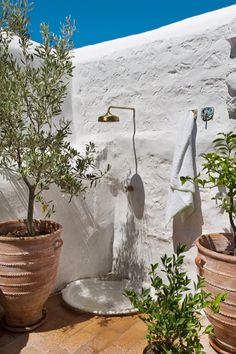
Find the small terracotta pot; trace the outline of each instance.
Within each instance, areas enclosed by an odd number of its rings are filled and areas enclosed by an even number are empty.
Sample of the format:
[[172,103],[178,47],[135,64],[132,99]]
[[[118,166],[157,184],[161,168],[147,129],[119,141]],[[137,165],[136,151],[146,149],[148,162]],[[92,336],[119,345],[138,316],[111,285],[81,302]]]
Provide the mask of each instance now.
[[157,352],[153,349],[153,345],[151,344],[148,345],[148,346],[144,348],[143,353],[144,354],[159,354],[161,353]]
[[[35,222],[36,227],[44,233],[42,236],[24,237],[0,236],[0,302],[4,309],[4,316],[2,320],[2,325],[9,330],[16,332],[23,332],[31,330],[41,325],[44,321],[47,313],[43,307],[53,288],[55,281],[58,266],[60,251],[63,242],[60,237],[62,229],[61,225],[51,221],[40,220]],[[0,222],[0,235],[6,235],[16,227],[23,228],[24,224],[22,220]]]
[[214,336],[210,336],[210,343],[218,353],[236,353],[236,257],[221,253],[224,252],[233,250],[233,235],[229,233],[222,233],[220,234],[209,234],[200,236],[196,241],[196,245],[198,249],[198,255],[195,260],[199,270],[199,274],[205,278],[205,285],[206,291],[216,295],[219,293],[227,293],[227,298],[221,305],[220,312],[216,314],[209,310],[205,311],[209,321],[214,325]]

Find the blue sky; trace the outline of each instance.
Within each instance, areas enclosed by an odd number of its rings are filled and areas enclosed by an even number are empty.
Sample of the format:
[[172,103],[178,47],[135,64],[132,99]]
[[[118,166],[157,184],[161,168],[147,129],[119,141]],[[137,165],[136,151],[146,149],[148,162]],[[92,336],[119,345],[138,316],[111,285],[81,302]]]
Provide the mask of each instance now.
[[79,47],[143,32],[158,28],[164,25],[179,21],[186,18],[232,5],[236,4],[236,0],[164,0],[69,0],[34,0],[34,9],[31,15],[32,20],[31,33],[34,40],[40,42],[39,25],[42,22],[48,22],[52,31],[57,33],[60,22],[64,21],[65,16],[70,15],[75,19],[78,32],[75,37],[75,47]]

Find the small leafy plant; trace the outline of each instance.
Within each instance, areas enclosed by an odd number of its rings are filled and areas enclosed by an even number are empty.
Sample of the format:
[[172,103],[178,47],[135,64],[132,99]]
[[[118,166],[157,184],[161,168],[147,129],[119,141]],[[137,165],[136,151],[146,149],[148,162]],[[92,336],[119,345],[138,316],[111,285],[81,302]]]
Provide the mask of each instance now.
[[[51,33],[47,24],[41,24],[42,44],[37,44],[32,42],[29,31],[30,21],[29,13],[32,7],[27,0],[1,0],[0,19],[0,157],[0,168],[4,173],[13,174],[22,179],[28,189],[28,210],[25,222],[27,229],[27,234],[31,236],[35,234],[34,221],[34,206],[36,201],[41,203],[43,212],[48,218],[54,211],[54,206],[52,202],[45,200],[44,192],[54,183],[63,193],[67,193],[71,198],[84,192],[89,184],[97,181],[104,174],[95,167],[95,147],[93,143],[88,143],[83,154],[71,145],[69,141],[71,122],[62,117],[62,105],[67,95],[68,84],[73,72],[72,53],[73,43],[72,39],[75,28],[74,24],[69,17],[61,28],[60,36]],[[16,42],[19,46],[16,54],[14,47]]]
[[236,151],[236,134],[231,131],[228,133],[217,133],[218,137],[213,141],[215,151],[202,154],[203,161],[202,166],[202,170],[203,178],[200,174],[193,179],[188,176],[182,176],[181,180],[183,184],[188,180],[197,183],[204,188],[211,188],[218,187],[217,191],[215,195],[212,199],[216,201],[219,207],[228,214],[231,227],[233,232],[234,240],[234,255],[236,255],[236,224],[235,226],[236,210],[235,200],[236,192],[236,161],[235,157]]
[[[198,276],[198,280],[194,285],[194,294],[190,290],[190,286],[191,281],[182,269],[186,247],[180,244],[177,249],[177,254],[170,257],[164,255],[161,259],[163,267],[161,271],[165,273],[167,280],[166,282],[157,274],[158,264],[151,265],[151,271],[149,274],[151,282],[151,286],[155,292],[152,296],[151,292],[151,288],[142,289],[141,294],[129,289],[125,290],[125,294],[130,300],[133,306],[142,313],[141,318],[147,326],[147,333],[146,337],[151,346],[151,353],[162,354],[204,354],[203,348],[200,342],[200,336],[203,327],[200,321],[202,316],[201,309],[208,308],[217,313],[221,303],[225,298],[225,294],[219,294],[214,298],[203,290],[204,284],[204,280]],[[210,325],[205,328],[204,333],[211,334],[214,328]]]

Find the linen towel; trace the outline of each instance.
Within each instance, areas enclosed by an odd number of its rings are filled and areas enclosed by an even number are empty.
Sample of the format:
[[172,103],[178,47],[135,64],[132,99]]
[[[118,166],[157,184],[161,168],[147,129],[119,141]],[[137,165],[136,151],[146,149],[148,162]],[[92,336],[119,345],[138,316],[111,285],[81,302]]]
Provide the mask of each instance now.
[[188,181],[183,185],[179,178],[182,176],[187,176],[194,177],[194,173],[193,138],[193,134],[195,122],[195,113],[192,111],[188,111],[182,119],[181,119],[176,141],[172,166],[170,185],[168,193],[167,207],[166,212],[166,225],[170,222],[173,217],[189,208],[188,212],[194,210],[194,202],[193,195],[194,197],[195,187],[193,182]]

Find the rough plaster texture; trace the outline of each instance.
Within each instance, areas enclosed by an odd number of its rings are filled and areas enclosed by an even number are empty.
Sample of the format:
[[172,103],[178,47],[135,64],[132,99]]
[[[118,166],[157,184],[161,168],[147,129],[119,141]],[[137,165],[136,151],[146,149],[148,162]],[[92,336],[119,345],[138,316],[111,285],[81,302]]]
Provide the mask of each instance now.
[[[236,114],[236,5],[225,9],[193,18],[150,32],[75,50],[74,57],[75,70],[70,89],[70,94],[64,108],[65,115],[73,120],[73,144],[82,148],[87,141],[96,142],[98,153],[98,165],[103,168],[109,162],[112,166],[109,175],[101,181],[97,188],[88,193],[86,200],[76,199],[68,206],[65,197],[52,190],[51,194],[56,198],[57,215],[54,217],[64,225],[64,245],[59,272],[57,287],[78,278],[104,273],[112,270],[132,278],[143,278],[151,262],[159,261],[161,255],[167,252],[171,253],[178,242],[186,243],[190,249],[187,256],[187,267],[191,275],[195,275],[194,257],[196,250],[191,244],[202,232],[221,231],[229,227],[227,217],[222,215],[211,200],[209,191],[203,190],[196,192],[196,211],[184,222],[179,216],[166,229],[164,224],[167,195],[172,160],[179,119],[186,110],[213,106],[215,110],[214,120],[208,123],[207,129],[198,114],[196,141],[196,164],[198,169],[200,162],[199,155],[211,147],[211,141],[217,132],[234,129]],[[25,195],[17,181],[10,186],[6,183],[1,194],[1,218],[8,218],[22,215],[25,207]],[[128,111],[115,111],[121,118],[119,123],[107,124],[97,123],[97,117],[105,112],[110,104],[136,107],[136,127],[137,131],[135,140],[138,170],[136,176],[132,139],[133,129],[132,114]],[[125,191],[131,180],[134,187],[133,191]]]

